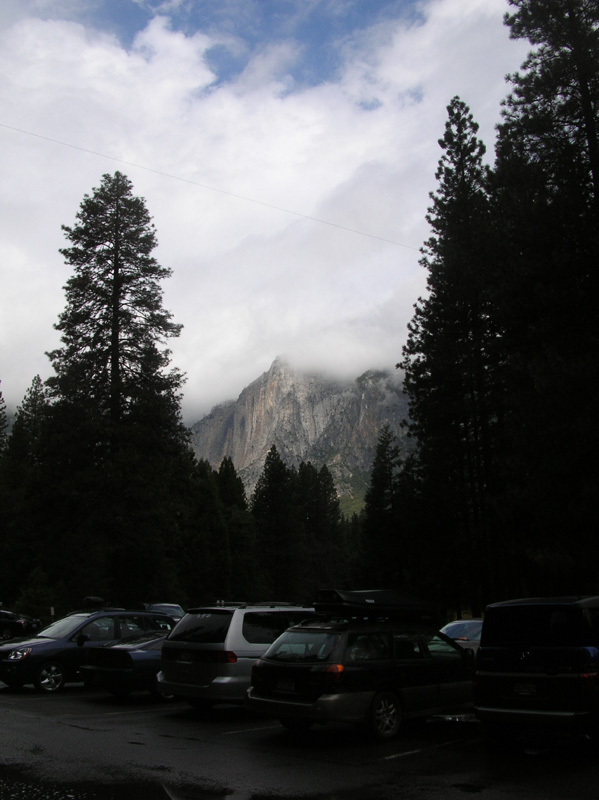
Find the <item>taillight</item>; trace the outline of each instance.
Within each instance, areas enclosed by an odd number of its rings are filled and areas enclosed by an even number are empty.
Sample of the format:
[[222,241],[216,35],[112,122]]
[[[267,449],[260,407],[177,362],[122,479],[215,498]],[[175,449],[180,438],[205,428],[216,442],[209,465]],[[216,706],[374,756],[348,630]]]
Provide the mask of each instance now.
[[339,676],[343,673],[344,669],[344,665],[340,664],[329,664],[326,669],[327,674],[333,677]]
[[238,659],[236,654],[231,651],[218,651],[214,654],[216,655],[215,661],[219,663],[236,663]]

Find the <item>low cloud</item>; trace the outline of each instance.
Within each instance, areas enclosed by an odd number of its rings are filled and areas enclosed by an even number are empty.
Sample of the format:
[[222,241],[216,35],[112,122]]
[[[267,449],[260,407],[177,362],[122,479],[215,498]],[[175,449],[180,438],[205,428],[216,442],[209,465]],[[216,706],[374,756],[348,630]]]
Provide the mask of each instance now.
[[0,14],[1,132],[4,164],[0,198],[0,256],[4,271],[1,304],[0,378],[7,405],[14,408],[37,373],[47,378],[51,368],[43,353],[58,342],[53,326],[65,304],[62,288],[69,274],[57,250],[65,243],[59,226],[72,225],[84,194],[100,184],[102,174],[120,169],[132,180],[135,193],[144,197],[158,231],[157,259],[175,272],[165,286],[165,305],[185,327],[180,338],[172,342],[173,364],[188,374],[183,406],[186,422],[194,422],[215,403],[233,398],[281,353],[303,365],[356,375],[371,367],[392,367],[399,358],[413,304],[426,288],[418,250],[428,233],[425,221],[449,100],[458,93],[470,106],[490,153],[506,87],[504,75],[520,65],[527,48],[510,40],[501,18],[507,7],[503,0],[433,0],[421,3],[419,19],[403,17],[346,37],[336,78],[300,86],[292,76],[302,45],[291,39],[262,42],[241,71],[223,82],[210,65],[209,52],[230,33],[212,30],[185,34],[170,24],[167,6],[125,45],[114,33],[67,17],[69,4],[8,4]]

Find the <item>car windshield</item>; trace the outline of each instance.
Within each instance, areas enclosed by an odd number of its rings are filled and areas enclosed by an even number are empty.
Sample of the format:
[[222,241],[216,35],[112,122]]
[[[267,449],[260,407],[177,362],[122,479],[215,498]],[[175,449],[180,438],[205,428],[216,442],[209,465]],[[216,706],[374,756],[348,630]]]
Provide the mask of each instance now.
[[339,634],[317,631],[287,631],[278,638],[266,652],[265,657],[271,660],[283,662],[323,662],[329,659],[339,638]]
[[38,633],[36,637],[58,639],[67,637],[80,627],[80,625],[88,619],[92,615],[88,614],[75,614],[56,621],[45,628]]

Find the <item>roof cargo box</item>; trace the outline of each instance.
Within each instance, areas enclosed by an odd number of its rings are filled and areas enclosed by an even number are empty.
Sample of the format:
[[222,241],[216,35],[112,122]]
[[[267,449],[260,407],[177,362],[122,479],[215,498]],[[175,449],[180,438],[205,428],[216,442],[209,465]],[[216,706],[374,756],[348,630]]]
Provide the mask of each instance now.
[[314,605],[316,612],[321,614],[350,617],[377,618],[386,617],[419,623],[429,623],[434,627],[438,627],[440,620],[440,615],[434,606],[420,599],[405,595],[393,590],[320,590],[317,595]]

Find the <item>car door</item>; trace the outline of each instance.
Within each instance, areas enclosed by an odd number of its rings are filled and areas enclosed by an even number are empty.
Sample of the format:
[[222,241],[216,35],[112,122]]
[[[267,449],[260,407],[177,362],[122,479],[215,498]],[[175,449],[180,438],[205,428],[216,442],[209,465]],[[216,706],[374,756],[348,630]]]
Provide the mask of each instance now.
[[85,624],[71,637],[69,648],[63,654],[62,659],[71,675],[76,676],[81,666],[85,663],[86,655],[86,649],[91,646],[97,646],[117,641],[118,633],[115,617],[111,615],[96,617]]
[[471,652],[463,649],[437,632],[421,637],[421,646],[428,652],[431,674],[438,687],[439,708],[445,708],[449,709],[465,705],[472,704],[472,694],[473,658]]
[[425,647],[422,647],[417,632],[402,630],[393,634],[394,656],[394,686],[400,691],[406,715],[416,714],[424,710],[437,708],[439,701],[439,689],[437,680],[432,667],[430,655]]

